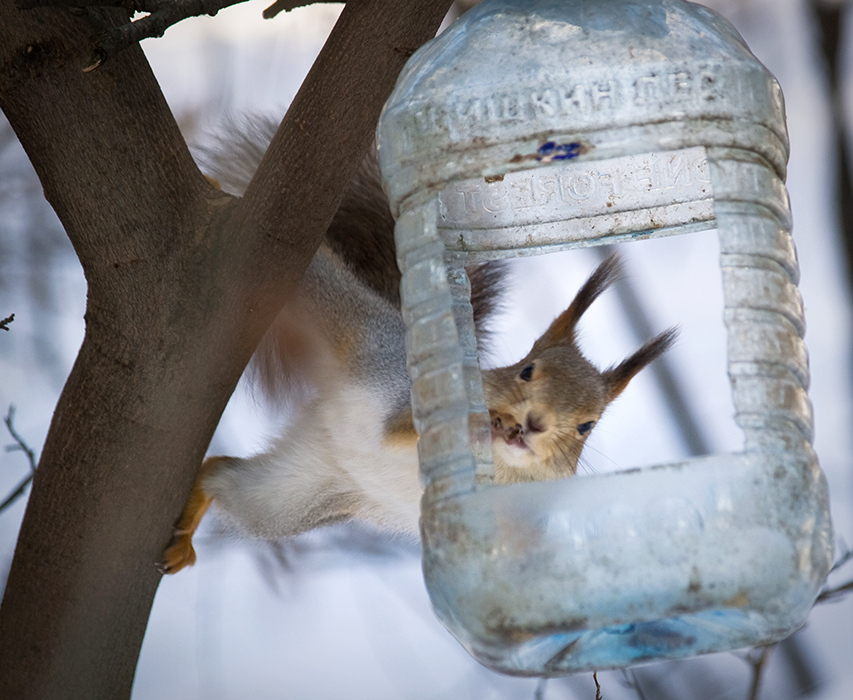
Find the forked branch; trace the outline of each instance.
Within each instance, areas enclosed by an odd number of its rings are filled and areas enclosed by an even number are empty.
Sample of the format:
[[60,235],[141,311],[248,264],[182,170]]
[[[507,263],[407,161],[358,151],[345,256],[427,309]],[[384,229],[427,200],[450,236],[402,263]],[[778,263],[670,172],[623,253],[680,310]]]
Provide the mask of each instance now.
[[4,499],[0,504],[0,514],[4,510],[25,493],[35,473],[37,466],[37,462],[34,450],[30,448],[16,430],[13,424],[14,420],[15,406],[10,406],[4,421],[8,431],[15,442],[6,446],[6,452],[21,451],[26,455],[30,469],[29,474],[20,481],[17,485]]
[[[247,0],[17,0],[18,7],[25,9],[40,7],[64,7],[83,13],[96,30],[95,45],[88,62],[82,69],[87,72],[94,70],[127,47],[147,38],[161,37],[168,28],[188,18],[205,15],[214,17],[221,9],[245,2]],[[89,9],[98,7],[119,7],[127,10],[129,17],[139,14],[143,16],[118,26],[109,25]],[[263,11],[263,18],[269,19],[284,11],[318,2],[328,2],[332,0],[278,0]]]

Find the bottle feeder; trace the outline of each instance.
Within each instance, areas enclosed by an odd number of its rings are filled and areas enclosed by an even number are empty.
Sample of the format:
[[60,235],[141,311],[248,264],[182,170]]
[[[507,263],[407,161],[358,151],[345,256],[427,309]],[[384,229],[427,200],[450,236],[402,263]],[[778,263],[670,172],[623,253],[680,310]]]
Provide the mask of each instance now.
[[[802,625],[831,566],[832,538],[825,480],[811,447],[813,430],[803,313],[785,177],[788,148],[782,92],[731,25],[705,7],[679,0],[486,0],[411,57],[384,109],[377,132],[383,181],[394,211],[410,374],[424,493],[421,510],[424,576],[436,614],[471,654],[488,667],[509,674],[551,676],[763,644],[784,638]],[[478,366],[465,265],[479,261],[710,229],[719,231],[731,388],[745,447],[741,453],[713,455],[621,473],[500,486],[492,484],[490,424]]]

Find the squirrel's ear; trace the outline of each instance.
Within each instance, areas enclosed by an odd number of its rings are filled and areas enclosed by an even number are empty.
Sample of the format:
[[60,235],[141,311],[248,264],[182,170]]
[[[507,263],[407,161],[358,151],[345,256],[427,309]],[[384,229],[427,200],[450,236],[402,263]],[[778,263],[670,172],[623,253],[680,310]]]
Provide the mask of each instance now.
[[601,293],[621,276],[622,268],[621,261],[617,253],[612,253],[597,268],[578,292],[569,307],[554,320],[547,330],[536,342],[533,347],[534,353],[557,345],[574,343],[576,325],[583,314]]
[[641,348],[617,365],[603,372],[602,376],[605,382],[607,402],[612,401],[621,393],[636,374],[662,354],[673,345],[678,335],[678,328],[671,328],[644,344]]

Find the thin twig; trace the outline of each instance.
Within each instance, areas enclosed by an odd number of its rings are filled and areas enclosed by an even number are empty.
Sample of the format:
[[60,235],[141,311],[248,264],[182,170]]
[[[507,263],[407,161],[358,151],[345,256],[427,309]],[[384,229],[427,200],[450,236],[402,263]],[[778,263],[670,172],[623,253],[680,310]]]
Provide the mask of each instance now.
[[34,475],[31,473],[21,481],[0,504],[0,514],[4,510],[20,497],[24,494]]
[[745,660],[752,667],[753,675],[749,693],[746,700],[758,700],[759,693],[765,667],[771,651],[775,647],[775,643],[755,649],[753,652],[758,651],[757,657],[754,653],[746,656]]
[[1,320],[0,321],[0,329],[8,331],[10,330],[8,324],[14,321],[15,315],[14,313],[9,316]]
[[7,452],[19,450],[24,452],[27,456],[31,472],[35,473],[37,466],[37,460],[34,452],[17,432],[14,428],[13,424],[15,411],[15,407],[11,404],[4,421],[10,434],[15,441],[16,445],[10,445],[5,448]]
[[[823,589],[815,601],[815,605],[827,602],[833,602],[853,591],[853,579],[843,584],[831,588],[825,585]],[[847,549],[845,546],[842,552],[831,568],[830,574],[839,570],[853,559],[853,550]]]
[[289,11],[299,7],[303,7],[312,4],[323,2],[327,3],[338,2],[342,0],[277,0],[262,12],[264,19],[271,19],[280,13]]
[[215,16],[221,9],[241,3],[247,0],[174,0],[170,2],[161,4],[155,1],[150,6],[156,8],[144,17],[117,27],[111,27],[97,36],[95,40],[95,47],[87,65],[83,69],[86,73],[95,69],[127,47],[144,39],[162,36],[169,27],[189,17],[204,15]]
[[822,591],[814,603],[817,604],[828,602],[832,602],[848,594],[853,591],[853,579],[839,586]]
[[6,446],[6,452],[17,451],[23,451],[27,457],[30,469],[30,473],[13,489],[0,505],[0,513],[22,495],[25,493],[27,487],[32,480],[37,467],[37,462],[35,452],[31,449],[17,432],[13,425],[15,407],[10,405],[8,412],[4,420],[5,425],[16,444]]
[[534,700],[545,700],[545,691],[547,683],[547,678],[540,678],[537,684],[534,694]]
[[[161,37],[168,28],[187,18],[204,15],[215,16],[219,10],[247,1],[243,0],[17,0],[17,6],[22,9],[31,9],[41,7],[63,7],[77,10],[92,19],[93,15],[87,8],[102,7],[121,7],[126,9],[129,16],[141,13],[145,16],[118,26],[99,27],[94,49],[87,64],[82,70],[89,72],[96,69],[108,59],[116,55],[129,46],[147,38]],[[330,2],[334,0],[277,0],[261,14],[266,19],[274,18],[279,13],[318,2]]]
[[[86,72],[90,72],[129,46],[147,38],[160,37],[171,26],[189,17],[205,15],[214,16],[223,8],[244,2],[247,0],[18,0],[18,6],[22,9],[30,9],[38,7],[65,7],[77,10],[92,20],[98,29],[98,33],[94,38],[95,46],[87,65],[82,69]],[[129,16],[143,12],[145,16],[118,26],[104,26],[89,8],[106,6],[122,7],[127,10]]]
[[593,678],[596,690],[595,700],[603,700],[601,692],[601,686],[597,677],[597,670],[593,674]]
[[[853,550],[845,549],[843,552],[834,563],[830,571],[832,573],[838,570],[853,558]],[[843,545],[843,541],[839,544]]]

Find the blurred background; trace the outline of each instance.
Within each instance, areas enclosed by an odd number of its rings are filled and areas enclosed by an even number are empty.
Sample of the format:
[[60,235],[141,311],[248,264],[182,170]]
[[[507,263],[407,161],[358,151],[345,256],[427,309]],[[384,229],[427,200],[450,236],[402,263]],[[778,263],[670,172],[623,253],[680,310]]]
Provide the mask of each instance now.
[[[421,577],[418,545],[357,524],[331,527],[286,542],[264,543],[236,539],[215,516],[207,518],[197,539],[198,566],[162,581],[153,609],[134,685],[134,699],[348,698],[377,700],[454,698],[548,700],[597,697],[591,673],[547,681],[504,677],[478,666],[433,617]],[[759,59],[778,77],[786,97],[791,153],[788,176],[807,317],[817,453],[829,481],[839,557],[853,541],[853,377],[849,246],[853,240],[853,205],[846,153],[853,97],[848,66],[853,65],[849,3],[812,0],[708,0],[705,4],[732,20]],[[664,374],[645,371],[635,380],[592,433],[579,475],[679,460],[693,454],[738,450],[741,444],[727,382],[717,237],[713,231],[621,246],[627,271],[625,283],[603,296],[583,319],[581,346],[598,367],[616,363],[645,340],[642,321],[654,332],[679,324],[682,338],[669,356]],[[38,455],[56,402],[83,336],[86,288],[77,259],[9,125],[0,120],[0,318],[16,314],[8,332],[0,331],[0,412],[11,415],[14,433]],[[254,1],[221,11],[215,18],[190,19],[142,45],[181,127],[193,147],[209,148],[228,135],[230,119],[255,112],[281,118],[343,6],[321,3],[262,21],[263,2]],[[815,607],[805,628],[767,653],[755,649],[597,674],[605,700],[711,700],[735,698],[849,700],[853,695],[853,594]],[[601,258],[590,249],[513,262],[510,297],[499,323],[492,363],[515,362],[569,300]],[[209,452],[244,456],[263,450],[283,420],[241,383],[222,419]],[[0,427],[0,443],[13,448],[0,455],[0,504],[25,481],[31,468],[11,431]],[[28,491],[0,509],[0,588],[8,570]],[[853,578],[852,562],[829,578],[837,586]],[[755,690],[756,667],[762,669],[760,689]]]

